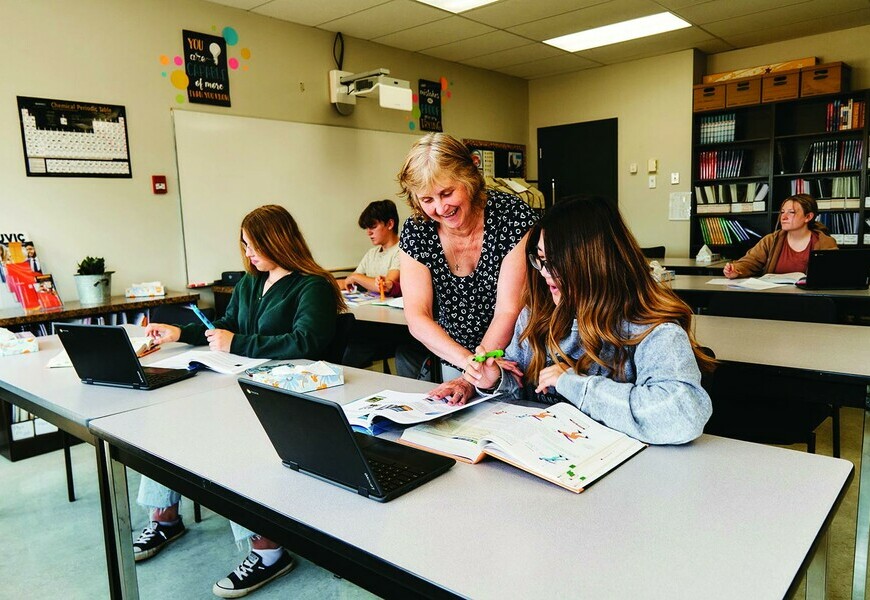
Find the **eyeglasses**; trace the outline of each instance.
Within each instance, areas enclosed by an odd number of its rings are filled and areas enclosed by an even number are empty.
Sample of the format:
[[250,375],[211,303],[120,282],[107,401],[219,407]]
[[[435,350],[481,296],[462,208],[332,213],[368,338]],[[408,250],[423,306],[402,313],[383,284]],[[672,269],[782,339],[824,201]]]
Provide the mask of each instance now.
[[546,270],[548,273],[552,273],[551,267],[549,262],[545,259],[538,256],[537,254],[529,253],[528,256],[529,261],[532,267],[538,271]]

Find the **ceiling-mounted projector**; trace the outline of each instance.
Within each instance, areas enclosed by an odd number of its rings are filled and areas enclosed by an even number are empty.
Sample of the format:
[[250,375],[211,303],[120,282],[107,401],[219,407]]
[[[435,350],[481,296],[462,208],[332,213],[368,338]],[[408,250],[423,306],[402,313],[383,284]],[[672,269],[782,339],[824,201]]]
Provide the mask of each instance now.
[[347,71],[333,70],[329,71],[330,99],[340,114],[345,115],[351,114],[356,103],[356,97],[377,97],[381,107],[407,111],[412,110],[412,93],[409,82],[391,77],[388,69],[379,68],[369,71],[356,74]]

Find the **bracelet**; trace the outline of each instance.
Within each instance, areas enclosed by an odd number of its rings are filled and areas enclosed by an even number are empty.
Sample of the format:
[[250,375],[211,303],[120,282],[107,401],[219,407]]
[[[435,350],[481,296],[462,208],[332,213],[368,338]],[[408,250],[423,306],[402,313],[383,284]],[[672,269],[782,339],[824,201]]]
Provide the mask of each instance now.
[[499,388],[501,384],[502,378],[500,375],[499,377],[491,388],[483,388],[475,387],[479,394],[492,394],[496,392]]

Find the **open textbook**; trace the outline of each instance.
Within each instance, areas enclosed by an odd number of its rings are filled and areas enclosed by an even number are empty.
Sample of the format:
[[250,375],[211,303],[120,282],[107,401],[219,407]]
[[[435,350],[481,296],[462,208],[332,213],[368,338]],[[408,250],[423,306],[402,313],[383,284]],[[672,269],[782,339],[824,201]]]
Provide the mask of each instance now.
[[594,421],[571,404],[561,403],[541,408],[495,402],[476,406],[460,414],[431,423],[426,423],[405,429],[398,442],[451,457],[464,462],[477,463],[486,455],[497,458],[576,493],[582,492],[584,488],[644,448],[645,444]]
[[429,400],[424,393],[406,393],[387,390],[383,390],[375,394],[361,398],[342,407],[352,427],[357,431],[376,435],[391,425],[387,421],[400,425],[417,424],[457,412],[489,399],[491,395],[480,396],[463,405],[450,405],[442,400]]
[[203,367],[225,374],[239,374],[246,370],[268,362],[271,359],[254,359],[230,353],[205,350],[190,350],[148,365],[154,367],[183,369]]
[[[152,353],[160,349],[159,345],[155,344],[152,338],[145,336],[133,336],[129,339],[136,354],[139,358]],[[72,363],[65,349],[62,349],[46,363],[46,368],[63,368],[68,367],[72,368]]]

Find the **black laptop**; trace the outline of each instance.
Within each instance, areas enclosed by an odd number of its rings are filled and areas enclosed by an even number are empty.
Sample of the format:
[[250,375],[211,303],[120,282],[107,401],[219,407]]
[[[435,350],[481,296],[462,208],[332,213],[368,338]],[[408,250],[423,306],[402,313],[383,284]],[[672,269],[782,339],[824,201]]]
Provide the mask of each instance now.
[[380,502],[389,501],[444,473],[456,462],[452,459],[353,431],[340,405],[329,400],[303,395],[250,380],[240,379],[239,383],[260,422],[285,466],[312,476]]
[[808,289],[831,290],[846,289],[867,289],[870,284],[870,249],[844,249],[842,250],[821,250],[811,251],[808,263],[806,278],[797,284],[800,288]]
[[140,362],[124,328],[120,326],[105,326],[56,323],[53,328],[61,341],[77,374],[83,383],[146,390],[154,389],[195,375],[196,370],[143,367]]

